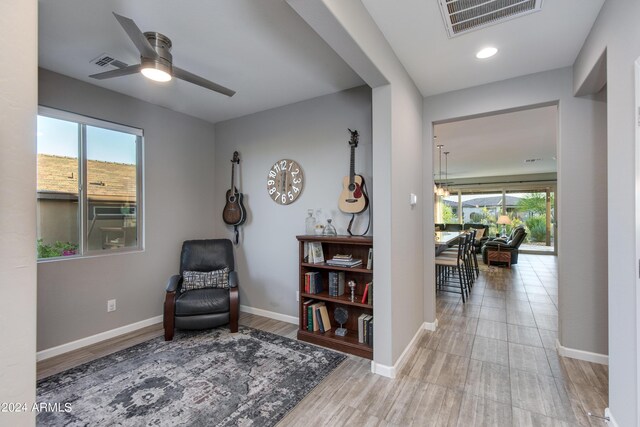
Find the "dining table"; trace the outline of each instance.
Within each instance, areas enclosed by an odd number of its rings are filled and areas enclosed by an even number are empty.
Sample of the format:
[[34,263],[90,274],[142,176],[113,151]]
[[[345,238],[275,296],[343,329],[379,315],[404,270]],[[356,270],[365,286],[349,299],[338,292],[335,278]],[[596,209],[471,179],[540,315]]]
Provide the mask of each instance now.
[[446,232],[448,231],[435,231],[435,255],[438,255],[452,245],[460,236],[465,234],[464,231]]

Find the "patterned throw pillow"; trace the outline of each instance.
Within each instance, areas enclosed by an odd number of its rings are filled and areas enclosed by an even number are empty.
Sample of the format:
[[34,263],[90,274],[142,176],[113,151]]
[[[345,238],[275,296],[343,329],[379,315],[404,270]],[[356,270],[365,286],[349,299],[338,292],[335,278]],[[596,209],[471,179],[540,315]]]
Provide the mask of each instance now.
[[182,289],[183,291],[208,288],[222,288],[224,289],[229,288],[229,267],[223,269],[205,272],[195,271],[183,271],[183,280]]

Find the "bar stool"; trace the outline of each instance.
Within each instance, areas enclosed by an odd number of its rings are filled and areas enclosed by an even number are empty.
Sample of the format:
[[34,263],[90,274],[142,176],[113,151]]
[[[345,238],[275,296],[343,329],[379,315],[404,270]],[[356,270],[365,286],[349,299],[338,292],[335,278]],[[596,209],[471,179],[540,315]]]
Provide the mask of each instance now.
[[[477,276],[474,266],[474,249],[473,245],[475,233],[473,231],[468,233],[463,237],[460,238],[464,245],[462,261],[463,261],[464,271],[469,290],[472,286]],[[441,253],[439,256],[454,258],[458,256],[457,249],[455,248],[449,248]]]
[[[447,255],[435,257],[436,277],[436,282],[437,288],[441,291],[461,294],[463,303],[465,303],[465,294],[468,295],[468,276],[466,270],[464,258],[464,254],[466,246],[466,239],[459,239],[457,251],[457,255],[453,257]],[[458,284],[454,284],[457,279]]]

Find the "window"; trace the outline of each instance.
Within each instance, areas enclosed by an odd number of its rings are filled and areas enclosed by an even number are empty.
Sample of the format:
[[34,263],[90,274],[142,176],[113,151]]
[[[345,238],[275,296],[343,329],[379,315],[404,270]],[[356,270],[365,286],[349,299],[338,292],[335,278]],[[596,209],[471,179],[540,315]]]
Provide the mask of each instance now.
[[127,251],[142,249],[142,130],[43,107],[40,107],[37,125],[37,241],[39,259],[100,254],[109,251]]

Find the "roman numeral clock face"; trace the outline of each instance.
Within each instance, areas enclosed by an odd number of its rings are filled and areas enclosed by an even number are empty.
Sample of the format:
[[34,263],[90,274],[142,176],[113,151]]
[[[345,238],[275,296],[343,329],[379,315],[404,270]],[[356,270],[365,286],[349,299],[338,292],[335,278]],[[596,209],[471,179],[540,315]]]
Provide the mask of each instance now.
[[285,205],[291,204],[301,195],[304,184],[304,178],[302,169],[298,163],[292,160],[287,159],[283,159],[278,161],[274,164],[269,172],[267,179],[267,189],[269,197],[278,204]]

